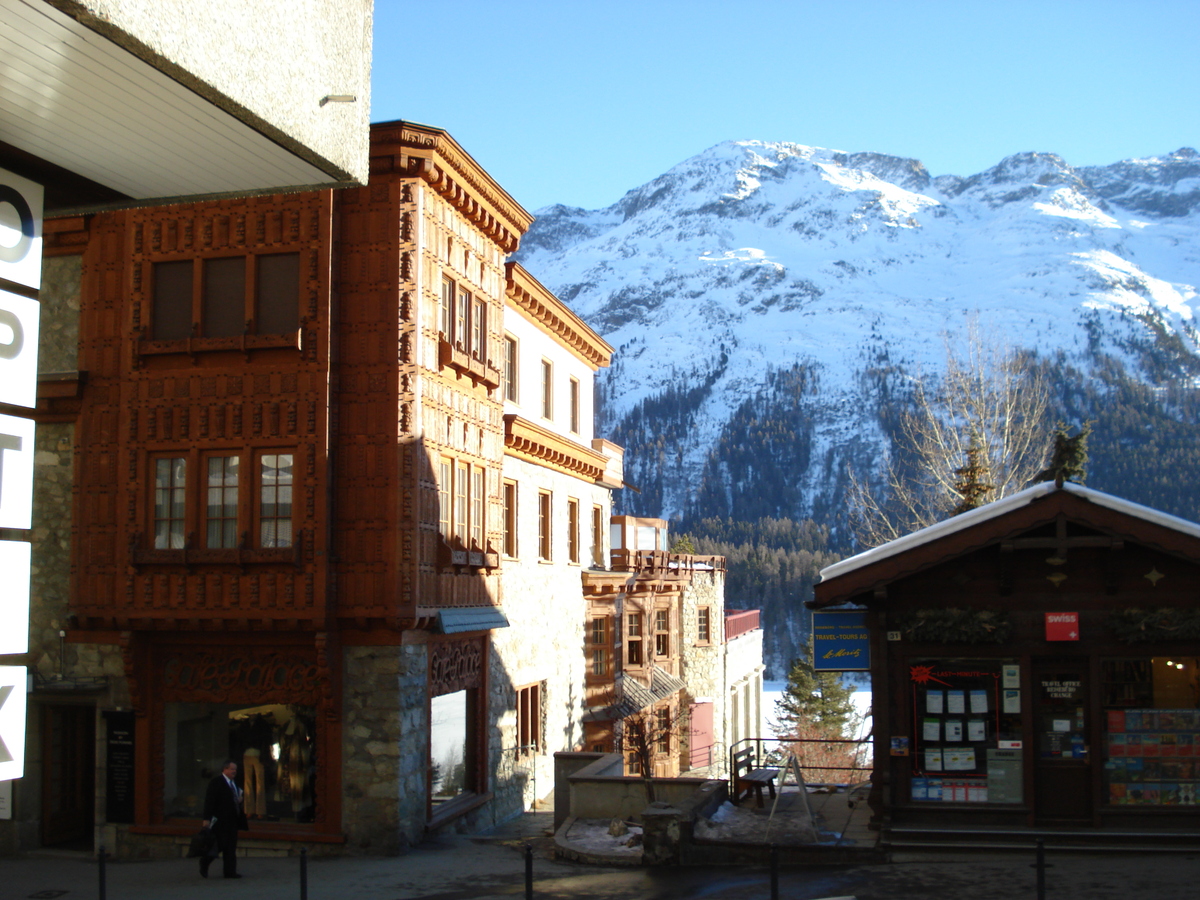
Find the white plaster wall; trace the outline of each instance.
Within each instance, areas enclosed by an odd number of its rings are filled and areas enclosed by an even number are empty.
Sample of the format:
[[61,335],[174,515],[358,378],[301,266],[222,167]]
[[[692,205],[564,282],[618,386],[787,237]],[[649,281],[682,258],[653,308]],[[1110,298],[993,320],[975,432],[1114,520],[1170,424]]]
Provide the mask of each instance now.
[[[522,790],[524,807],[554,790],[553,752],[575,749],[583,737],[581,722],[584,706],[586,608],[582,592],[582,572],[591,560],[591,510],[594,504],[603,506],[605,523],[611,512],[611,492],[599,486],[522,460],[505,457],[503,478],[517,481],[518,556],[501,560],[501,603],[511,627],[493,631],[492,709],[502,710],[491,748],[497,777]],[[517,759],[516,689],[534,683],[543,683],[542,751],[531,759]],[[538,491],[552,491],[552,562],[538,560]],[[568,562],[567,529],[567,497],[580,501],[580,565]],[[601,539],[607,541],[607,529],[602,529]]]
[[[549,336],[538,326],[510,307],[505,310],[504,325],[506,333],[518,340],[518,402],[505,401],[505,414],[515,413],[550,430],[569,438],[590,449],[593,435],[593,393],[594,373],[591,367]],[[553,417],[550,421],[542,417],[542,394],[541,365],[543,358],[553,363]],[[569,380],[572,376],[580,382],[580,431],[576,434],[570,432]]]

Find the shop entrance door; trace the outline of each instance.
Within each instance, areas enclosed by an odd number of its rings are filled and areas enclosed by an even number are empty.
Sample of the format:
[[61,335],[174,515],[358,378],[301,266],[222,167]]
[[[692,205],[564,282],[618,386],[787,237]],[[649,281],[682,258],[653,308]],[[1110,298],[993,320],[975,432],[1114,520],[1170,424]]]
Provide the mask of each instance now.
[[1093,782],[1087,724],[1088,695],[1087,664],[1084,660],[1039,660],[1033,666],[1034,761],[1035,815],[1039,823],[1091,823],[1093,810]]
[[94,830],[95,706],[85,706],[48,704],[42,707],[43,772],[42,793],[42,842],[44,846],[64,846],[91,850]]

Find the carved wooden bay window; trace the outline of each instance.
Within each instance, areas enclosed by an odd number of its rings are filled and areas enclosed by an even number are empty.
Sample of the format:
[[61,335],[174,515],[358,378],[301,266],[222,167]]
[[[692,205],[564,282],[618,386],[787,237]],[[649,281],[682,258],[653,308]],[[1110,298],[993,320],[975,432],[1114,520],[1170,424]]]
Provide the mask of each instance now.
[[444,367],[448,367],[493,390],[501,384],[502,376],[489,351],[488,302],[486,297],[474,294],[448,277],[443,277],[439,302],[439,363]]
[[298,347],[300,323],[300,252],[271,253],[163,260],[150,263],[150,312],[149,335],[140,342],[139,352],[146,354],[216,350],[246,350],[258,347]]
[[498,567],[500,555],[487,542],[486,518],[488,473],[485,467],[450,457],[441,457],[438,467],[438,485],[439,531],[442,538],[439,565],[467,566],[493,568]]
[[[145,542],[139,541],[134,551],[134,564],[285,562],[294,560],[298,549],[293,520],[294,450],[275,448],[240,448],[153,455],[150,466],[152,483],[150,536]],[[252,477],[242,478],[243,463],[248,460]]]

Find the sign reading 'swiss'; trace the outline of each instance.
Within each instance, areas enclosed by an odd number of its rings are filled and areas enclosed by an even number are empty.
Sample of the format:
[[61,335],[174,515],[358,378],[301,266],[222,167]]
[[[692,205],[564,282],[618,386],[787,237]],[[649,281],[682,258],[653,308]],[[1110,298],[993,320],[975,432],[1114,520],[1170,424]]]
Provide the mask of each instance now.
[[[38,338],[40,305],[36,297],[41,275],[43,191],[41,186],[0,168],[0,403],[32,409],[36,403]],[[34,443],[34,421],[12,415],[0,415],[0,528],[23,529],[31,528]],[[0,588],[0,653],[25,653],[28,649],[31,545],[25,541],[0,541],[0,571],[4,575]],[[0,781],[23,777],[27,675],[25,667],[0,667]]]

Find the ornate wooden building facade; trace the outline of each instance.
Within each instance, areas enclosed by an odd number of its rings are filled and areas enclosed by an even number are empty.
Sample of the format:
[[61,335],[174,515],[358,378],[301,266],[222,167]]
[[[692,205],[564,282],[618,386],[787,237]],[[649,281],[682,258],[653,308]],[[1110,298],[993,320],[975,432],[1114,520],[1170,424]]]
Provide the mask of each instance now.
[[[83,254],[79,410],[75,433],[75,521],[67,641],[122,658],[121,689],[134,713],[134,811],[107,840],[120,853],[171,853],[174,839],[193,829],[204,782],[223,757],[233,755],[246,771],[252,837],[342,843],[364,852],[389,852],[454,818],[501,816],[492,733],[509,709],[513,689],[492,657],[491,629],[505,626],[499,579],[503,532],[505,260],[532,219],[442,130],[395,121],[372,127],[370,183],[365,187],[114,211],[53,224],[48,253]],[[435,761],[430,735],[440,730],[452,756]]]

